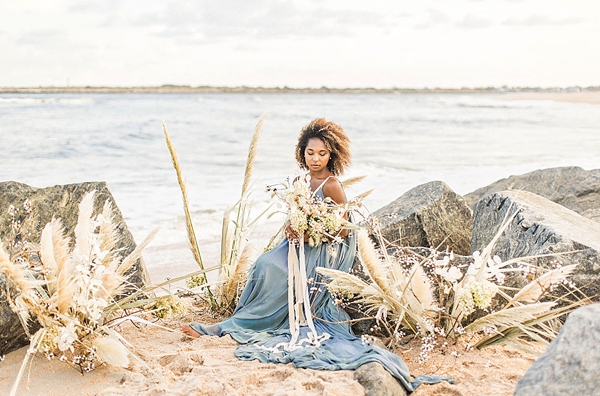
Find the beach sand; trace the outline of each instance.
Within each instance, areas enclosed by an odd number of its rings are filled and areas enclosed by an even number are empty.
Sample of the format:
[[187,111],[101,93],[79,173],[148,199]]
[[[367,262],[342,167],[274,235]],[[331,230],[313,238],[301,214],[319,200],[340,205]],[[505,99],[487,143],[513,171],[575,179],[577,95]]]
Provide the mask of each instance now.
[[507,93],[499,96],[499,98],[506,100],[547,100],[564,102],[581,103],[600,105],[600,91],[583,91],[581,92],[531,92]]
[[[195,306],[193,314],[156,323],[174,331],[147,325],[137,327],[128,322],[121,324],[118,328],[148,367],[134,360],[127,369],[103,366],[83,375],[75,369],[56,360],[49,361],[39,353],[27,368],[17,394],[26,396],[41,395],[53,396],[100,395],[289,395],[364,395],[364,388],[354,379],[352,371],[322,371],[296,368],[288,364],[264,364],[257,361],[240,361],[233,355],[237,343],[229,337],[220,338],[204,336],[194,340],[186,339],[178,329],[179,323],[194,321],[210,323],[219,320],[207,312],[206,306]],[[413,341],[395,351],[405,360],[412,374],[434,374],[451,376],[457,380],[457,385],[446,384],[423,385],[414,392],[414,396],[442,395],[512,395],[517,382],[533,362],[536,356],[505,346],[494,346],[479,350],[466,351],[464,342],[435,349],[425,364],[419,364],[420,342]],[[27,348],[22,348],[7,355],[4,361],[0,363],[0,394],[4,395],[9,393]],[[531,347],[539,352],[544,349],[541,345],[532,343]]]

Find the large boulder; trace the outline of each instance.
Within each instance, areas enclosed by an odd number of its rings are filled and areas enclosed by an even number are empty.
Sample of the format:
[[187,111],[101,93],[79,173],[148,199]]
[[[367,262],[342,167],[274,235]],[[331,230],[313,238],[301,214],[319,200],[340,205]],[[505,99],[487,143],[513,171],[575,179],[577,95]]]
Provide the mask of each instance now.
[[600,304],[595,304],[579,308],[570,314],[561,330],[542,355],[541,354],[518,382],[515,391],[514,396],[543,395],[550,396],[557,395],[598,395],[598,382],[600,378]]
[[[116,247],[123,258],[135,249],[136,244],[110,191],[105,182],[92,182],[54,186],[46,188],[37,188],[16,182],[1,182],[0,187],[0,238],[7,252],[10,243],[16,241],[39,243],[42,230],[46,224],[56,217],[61,219],[67,236],[74,242],[74,231],[78,218],[78,205],[88,192],[95,190],[95,200],[94,215],[98,214],[107,200],[111,203],[118,236]],[[18,318],[11,310],[6,297],[8,290],[3,274],[0,274],[0,356],[18,348],[28,342]],[[141,257],[129,272],[131,282],[139,287],[150,283],[147,271]],[[27,216],[25,206],[25,200],[31,204],[31,215]],[[13,221],[21,221],[18,232],[14,232]],[[9,212],[9,208],[12,204],[16,211]]]
[[524,174],[502,179],[486,187],[482,188],[463,196],[470,208],[481,198],[494,192],[509,190],[522,190],[534,193],[570,209],[588,218],[600,222],[600,169],[591,170],[587,171],[579,167],[559,167],[539,170]]
[[431,247],[443,250],[448,248],[458,254],[464,255],[469,254],[472,224],[472,214],[464,199],[451,190],[448,185],[440,181],[433,181],[416,187],[410,190],[393,202],[373,213],[379,219],[383,236],[390,242],[404,246],[410,246]]
[[[505,220],[518,211],[495,245],[494,252],[503,260],[527,256],[548,255],[552,256],[534,258],[532,262],[543,268],[553,268],[558,265],[579,264],[570,279],[587,295],[591,297],[599,296],[600,288],[600,224],[536,194],[524,191],[503,191],[486,196],[475,204],[473,213],[474,224],[471,245],[472,252],[476,250],[481,251],[494,237]],[[520,287],[527,283],[526,279],[517,277],[513,286]]]

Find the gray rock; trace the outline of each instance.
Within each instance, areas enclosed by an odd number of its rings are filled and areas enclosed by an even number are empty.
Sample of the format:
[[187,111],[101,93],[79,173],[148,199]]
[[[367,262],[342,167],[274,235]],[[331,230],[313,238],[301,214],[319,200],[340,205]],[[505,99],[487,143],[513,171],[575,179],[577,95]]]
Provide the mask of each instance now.
[[389,241],[404,246],[410,246],[433,247],[444,251],[447,247],[458,254],[465,255],[469,253],[472,224],[472,214],[464,199],[455,193],[444,183],[440,181],[433,181],[416,187],[410,190],[390,204],[373,213],[380,221],[383,236]]
[[[481,251],[497,233],[505,218],[518,211],[517,215],[513,219],[495,245],[494,252],[503,260],[521,257],[548,254],[553,256],[536,258],[531,261],[542,268],[553,268],[557,265],[579,264],[570,279],[589,297],[598,296],[600,291],[600,224],[536,194],[524,191],[503,191],[486,196],[476,203],[474,209],[474,223],[471,247],[472,252],[476,250]],[[524,279],[514,279],[515,283],[509,286],[521,287],[528,282]]]
[[557,395],[597,395],[600,376],[600,304],[595,304],[579,308],[571,313],[557,336],[550,344],[546,350],[532,365],[518,382],[514,395],[518,396],[541,395],[550,396]]
[[0,272],[0,359],[6,354],[23,346],[28,344],[28,340],[26,334],[18,318],[11,308],[7,298],[7,293],[14,297],[16,290],[12,287],[7,285],[5,275]]
[[539,170],[521,175],[513,175],[463,196],[470,208],[481,198],[494,192],[509,190],[525,190],[539,195],[568,208],[588,218],[600,222],[600,169],[587,171],[579,167],[559,167]]
[[[92,182],[54,186],[46,188],[36,188],[17,182],[1,182],[0,187],[0,238],[6,250],[11,241],[18,240],[39,244],[42,228],[55,217],[62,220],[66,235],[74,242],[74,229],[77,223],[78,211],[78,206],[82,199],[89,191],[96,190],[94,216],[100,212],[107,199],[112,205],[118,236],[116,246],[123,258],[135,249],[136,244],[110,191],[105,182]],[[26,343],[25,335],[17,316],[11,310],[6,299],[6,285],[3,277],[0,277],[0,356],[18,348]],[[131,282],[139,287],[150,283],[143,259],[139,259],[129,273]],[[12,221],[25,219],[24,203],[27,199],[31,203],[32,215],[27,220],[23,222],[19,232],[15,233],[11,225]],[[19,210],[14,217],[8,214],[10,204]]]
[[386,371],[380,363],[376,362],[371,362],[362,365],[357,369],[355,370],[354,377],[363,387],[365,390],[365,396],[402,396],[408,394],[405,388],[401,385],[399,381]]

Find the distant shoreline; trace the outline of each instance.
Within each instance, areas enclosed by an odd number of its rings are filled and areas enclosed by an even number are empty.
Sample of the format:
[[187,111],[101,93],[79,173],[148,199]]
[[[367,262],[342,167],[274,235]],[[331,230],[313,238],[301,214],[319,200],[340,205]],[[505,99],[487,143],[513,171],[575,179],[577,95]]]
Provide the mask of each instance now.
[[220,94],[224,93],[239,94],[296,94],[300,93],[315,94],[449,94],[487,94],[503,100],[548,100],[561,102],[582,103],[600,105],[600,87],[542,88],[493,88],[421,88],[417,89],[403,88],[390,88],[386,89],[368,88],[297,88],[231,87],[214,87],[204,86],[198,87],[165,85],[153,87],[19,87],[0,87],[0,94]]
[[56,86],[44,87],[0,87],[0,93],[36,93],[45,94],[50,93],[54,94],[65,93],[358,93],[463,93],[486,93],[490,94],[511,93],[550,93],[554,94],[588,92],[600,92],[600,87],[590,87],[584,88],[580,87],[558,88],[498,87],[476,88],[330,88],[326,87],[316,88],[264,87],[224,87],[202,86],[197,87],[176,85],[161,85],[163,86],[140,87],[95,87],[91,86],[73,87]]

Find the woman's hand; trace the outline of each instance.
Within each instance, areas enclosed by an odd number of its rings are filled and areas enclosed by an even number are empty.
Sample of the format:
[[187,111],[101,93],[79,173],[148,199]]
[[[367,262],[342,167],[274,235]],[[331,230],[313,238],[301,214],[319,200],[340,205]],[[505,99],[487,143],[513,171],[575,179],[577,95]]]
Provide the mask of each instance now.
[[[299,242],[301,238],[300,237],[298,233],[292,228],[290,224],[287,224],[284,230],[284,235],[289,241],[294,242]],[[309,241],[308,240],[308,235],[304,234],[302,240],[305,242]]]
[[284,230],[284,234],[286,238],[290,241],[295,242],[297,242],[299,239],[297,232],[294,230],[293,229],[290,224],[287,224]]

